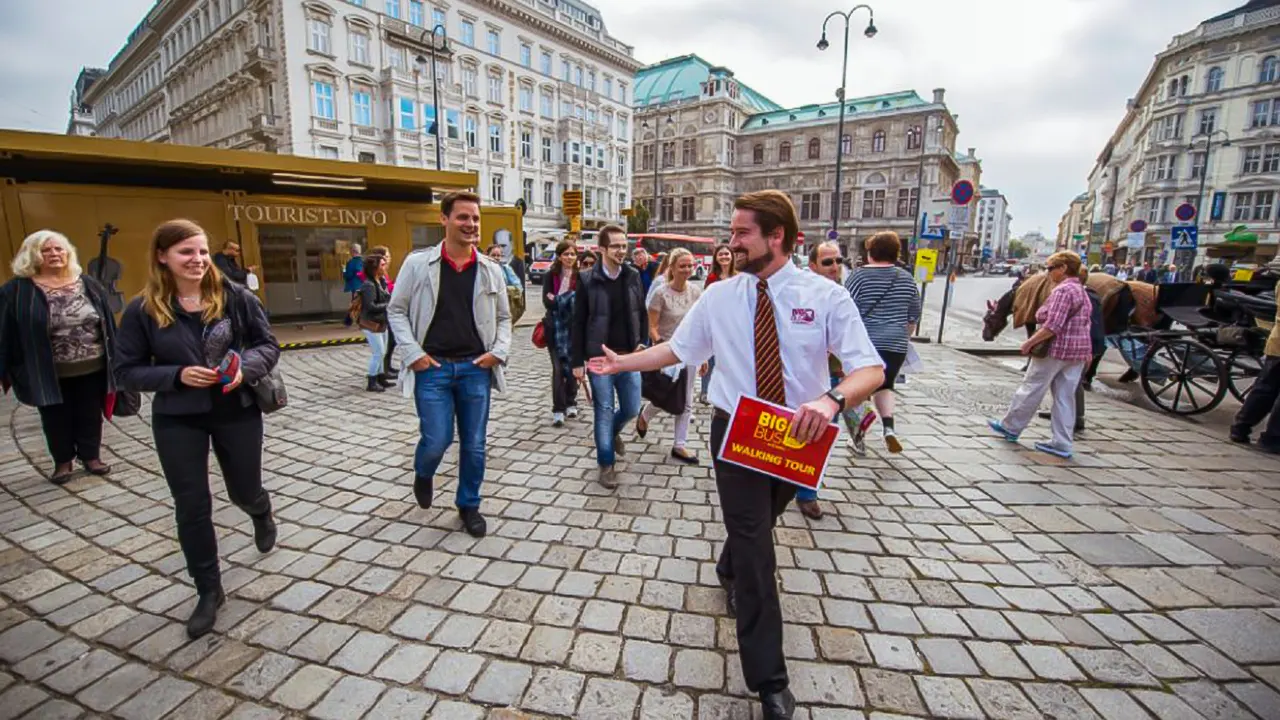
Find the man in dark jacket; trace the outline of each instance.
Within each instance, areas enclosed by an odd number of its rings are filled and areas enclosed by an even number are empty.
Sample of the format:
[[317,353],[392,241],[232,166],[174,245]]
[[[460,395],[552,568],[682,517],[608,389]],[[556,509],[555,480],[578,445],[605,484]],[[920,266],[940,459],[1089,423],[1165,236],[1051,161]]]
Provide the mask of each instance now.
[[213,263],[226,278],[240,285],[246,285],[248,273],[256,271],[256,266],[245,268],[239,267],[240,246],[233,242],[227,242],[222,251],[214,255]]
[[[576,296],[571,339],[571,364],[579,381],[587,379],[584,365],[588,359],[604,355],[603,346],[621,355],[639,349],[648,337],[648,316],[644,304],[645,291],[638,270],[625,264],[627,244],[624,229],[610,224],[599,231],[597,240],[603,260],[598,266],[582,275]],[[599,470],[598,482],[605,488],[616,488],[618,484],[615,466],[616,456],[625,454],[625,447],[619,435],[621,429],[638,414],[641,402],[641,381],[639,373],[620,373],[615,375],[589,375],[594,413],[594,430]]]
[[656,260],[651,259],[647,251],[643,248],[637,247],[634,251],[632,257],[632,264],[639,274],[644,290],[647,295],[652,284],[657,275],[660,263]]

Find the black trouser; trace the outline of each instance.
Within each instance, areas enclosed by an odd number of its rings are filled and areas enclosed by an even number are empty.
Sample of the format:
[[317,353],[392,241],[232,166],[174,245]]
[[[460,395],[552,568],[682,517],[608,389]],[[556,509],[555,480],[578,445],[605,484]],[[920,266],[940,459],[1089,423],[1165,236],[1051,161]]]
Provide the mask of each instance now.
[[392,357],[396,346],[395,334],[388,327],[386,332],[387,338],[386,349],[383,364],[384,370],[384,374],[390,374],[391,370]]
[[[747,688],[753,692],[778,692],[788,686],[788,676],[782,648],[783,624],[775,576],[776,558],[773,540],[773,527],[797,492],[798,487],[736,465],[716,460],[713,465],[727,536],[726,541],[715,571],[724,578],[732,578],[737,604],[736,623],[741,665]],[[727,421],[717,412],[711,423],[711,454],[717,458],[727,428]]]
[[549,343],[548,348],[552,366],[552,373],[551,377],[553,409],[553,413],[562,413],[570,406],[576,405],[576,398],[578,386],[578,382],[572,371],[567,368],[559,360],[555,346]]
[[81,462],[100,460],[104,397],[107,391],[106,370],[100,370],[87,375],[59,379],[60,392],[63,400],[62,404],[38,407],[43,430],[49,450],[56,464],[63,464],[71,462],[78,458]]
[[174,500],[178,539],[198,593],[206,593],[221,588],[216,535],[213,523],[208,464],[211,441],[230,501],[253,517],[271,512],[270,499],[262,484],[263,419],[256,405],[247,408],[196,415],[154,415],[153,430],[159,460]]
[[1269,356],[1265,359],[1259,374],[1241,408],[1234,419],[1232,430],[1247,437],[1254,427],[1270,414],[1266,428],[1259,438],[1259,444],[1269,448],[1280,448],[1280,357]]
[[1092,383],[1096,375],[1101,362],[1106,354],[1105,346],[1102,352],[1094,356],[1091,362],[1087,367],[1082,375],[1082,383]]

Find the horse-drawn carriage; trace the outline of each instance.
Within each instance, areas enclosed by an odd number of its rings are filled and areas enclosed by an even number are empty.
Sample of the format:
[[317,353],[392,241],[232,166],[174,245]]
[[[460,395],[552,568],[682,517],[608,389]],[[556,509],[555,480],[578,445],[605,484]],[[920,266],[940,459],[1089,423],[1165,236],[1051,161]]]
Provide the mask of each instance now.
[[[1275,293],[1264,285],[1172,283],[1155,286],[1135,281],[1123,282],[1101,273],[1091,273],[1087,284],[1102,297],[1108,343],[1119,350],[1148,397],[1155,405],[1170,413],[1187,416],[1206,412],[1218,406],[1228,393],[1243,401],[1260,372],[1265,341],[1277,311]],[[991,304],[984,320],[983,338],[990,341],[1005,327],[1011,314],[1017,327],[1027,324],[1048,293],[1047,281],[1036,275]]]

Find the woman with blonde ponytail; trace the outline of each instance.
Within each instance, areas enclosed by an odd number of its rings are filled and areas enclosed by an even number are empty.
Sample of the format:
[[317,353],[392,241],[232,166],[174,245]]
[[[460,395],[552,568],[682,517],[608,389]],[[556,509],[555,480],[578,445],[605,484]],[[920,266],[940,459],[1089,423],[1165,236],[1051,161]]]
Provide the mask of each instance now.
[[208,474],[208,457],[210,445],[221,469],[230,500],[252,517],[256,547],[264,554],[274,546],[276,534],[269,497],[262,484],[263,419],[249,385],[269,373],[279,359],[279,349],[259,300],[247,289],[223,278],[211,260],[206,232],[190,220],[173,220],[160,225],[153,235],[148,279],[143,292],[125,308],[116,345],[114,368],[118,385],[125,389],[154,393],[152,426],[157,453],[174,501],[178,540],[199,597],[186,628],[193,640],[211,631],[225,597],[221,584]]

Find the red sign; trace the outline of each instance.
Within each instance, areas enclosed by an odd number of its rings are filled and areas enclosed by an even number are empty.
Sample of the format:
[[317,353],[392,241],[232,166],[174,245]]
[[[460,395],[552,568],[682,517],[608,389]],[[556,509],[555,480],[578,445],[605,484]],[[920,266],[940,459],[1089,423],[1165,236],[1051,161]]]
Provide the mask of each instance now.
[[805,488],[818,489],[839,431],[836,425],[830,425],[817,442],[805,444],[791,437],[789,433],[793,410],[744,395],[740,399],[730,421],[719,457],[723,461],[735,464]]

